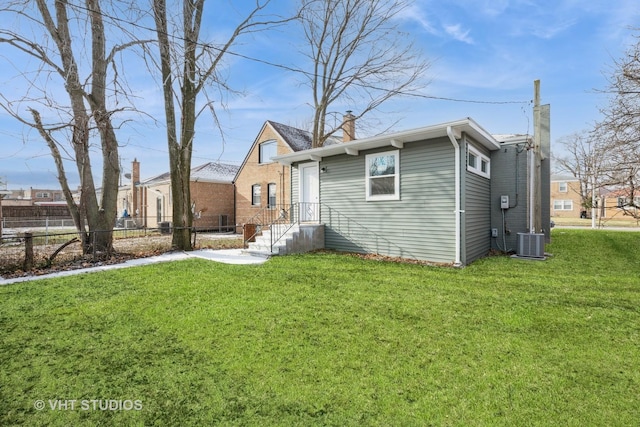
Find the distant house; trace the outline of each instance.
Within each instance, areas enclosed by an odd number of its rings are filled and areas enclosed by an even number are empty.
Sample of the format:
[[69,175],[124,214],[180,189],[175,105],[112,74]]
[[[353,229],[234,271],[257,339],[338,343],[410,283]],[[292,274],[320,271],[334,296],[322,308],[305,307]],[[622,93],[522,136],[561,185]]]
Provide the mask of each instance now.
[[640,195],[638,191],[633,192],[627,188],[610,188],[603,190],[598,200],[600,204],[599,211],[601,218],[621,220],[626,220],[637,221],[640,217]]
[[[211,162],[192,168],[190,188],[192,205],[192,210],[194,214],[194,227],[201,230],[224,231],[232,231],[235,223],[234,208],[234,189],[232,181],[238,170],[237,166],[221,163]],[[118,195],[118,216],[120,224],[132,227],[140,227],[157,228],[172,223],[173,207],[169,172],[144,180],[140,180],[140,163],[135,160],[132,165],[131,184],[120,187]]]
[[[575,177],[555,175],[551,177],[551,198],[550,202],[551,216],[558,218],[591,218],[592,212],[591,208],[583,206],[581,196],[581,182]],[[640,214],[640,195],[634,194],[632,198],[630,189],[611,187],[597,189],[595,200],[596,214],[596,219],[636,220]],[[586,194],[587,202],[591,202],[591,193]]]
[[[289,166],[281,164],[273,160],[274,157],[310,149],[312,140],[310,132],[272,121],[266,121],[259,132],[243,161],[234,179],[236,195],[236,221],[239,233],[243,224],[248,223],[262,223],[265,216],[277,216],[280,209],[291,204],[291,175]],[[335,138],[330,138],[327,144],[335,144],[343,142]]]
[[551,177],[551,198],[550,202],[551,216],[561,218],[578,218],[582,217],[586,218],[587,214],[591,215],[590,211],[587,213],[582,205],[581,190],[580,188],[581,184],[577,178],[573,177],[555,175]]
[[34,227],[47,226],[47,224],[63,225],[72,225],[73,223],[71,219],[70,212],[63,195],[62,191],[58,189],[35,189],[31,188],[27,190],[5,190],[3,202],[4,209],[3,214],[3,226],[8,227]]
[[64,206],[66,203],[62,190],[58,189],[38,189],[30,188],[26,190],[22,189],[18,190],[7,190],[10,194],[5,195],[5,206],[54,206],[59,205]]
[[[274,159],[291,169],[291,199],[300,222],[315,222],[324,226],[324,246],[329,249],[394,256],[455,265],[466,265],[496,249],[510,252],[531,242],[524,234],[535,230],[538,237],[549,239],[549,140],[547,111],[546,133],[541,136],[541,154],[539,158],[533,153],[531,137],[514,135],[494,138],[471,118],[281,155]],[[530,183],[535,181],[534,189],[530,191]]]

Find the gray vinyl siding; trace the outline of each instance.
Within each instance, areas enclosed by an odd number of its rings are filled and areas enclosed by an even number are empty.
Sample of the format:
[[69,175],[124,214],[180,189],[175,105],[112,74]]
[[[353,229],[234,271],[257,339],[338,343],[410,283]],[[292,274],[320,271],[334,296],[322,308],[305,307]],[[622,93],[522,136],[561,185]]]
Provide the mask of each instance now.
[[325,225],[325,246],[330,249],[366,253],[374,253],[446,263],[455,262],[455,228],[454,153],[453,146],[446,137],[426,142],[407,143],[399,152],[400,174],[400,201],[365,201],[365,154],[397,150],[392,147],[361,152],[358,156],[343,155],[324,158],[319,166],[327,169],[320,178],[321,220]]
[[[491,181],[487,178],[466,170],[466,161],[463,161],[464,167],[463,199],[464,221],[463,255],[462,263],[468,264],[477,259],[487,255],[491,248]],[[468,141],[479,151],[483,154],[489,157],[490,155],[489,151],[483,148],[478,144]],[[491,163],[490,172],[493,166]]]

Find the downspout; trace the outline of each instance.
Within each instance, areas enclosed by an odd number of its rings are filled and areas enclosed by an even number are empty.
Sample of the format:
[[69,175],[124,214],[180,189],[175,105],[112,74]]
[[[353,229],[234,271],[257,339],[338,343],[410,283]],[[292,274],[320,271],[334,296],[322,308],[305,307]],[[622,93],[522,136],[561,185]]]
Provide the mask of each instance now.
[[535,182],[536,176],[535,169],[536,165],[535,158],[535,152],[533,148],[528,151],[529,169],[529,233],[531,234],[536,233],[535,226]]
[[460,147],[453,130],[451,126],[447,126],[446,130],[449,138],[454,148],[455,180],[455,208],[454,212],[455,216],[455,259],[454,266],[462,266],[461,257],[461,193],[460,189],[461,185],[461,164]]

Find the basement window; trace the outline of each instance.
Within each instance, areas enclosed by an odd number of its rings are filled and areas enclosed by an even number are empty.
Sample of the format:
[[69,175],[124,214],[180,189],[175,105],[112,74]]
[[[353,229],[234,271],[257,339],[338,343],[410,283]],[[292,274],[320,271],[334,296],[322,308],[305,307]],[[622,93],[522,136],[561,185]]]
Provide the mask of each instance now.
[[399,167],[399,150],[372,154],[365,156],[366,172],[366,201],[391,200],[400,200],[399,183],[399,178],[400,174]]
[[490,178],[490,159],[485,155],[480,153],[477,149],[470,145],[468,145],[467,164],[467,170],[476,174],[482,176],[486,178]]

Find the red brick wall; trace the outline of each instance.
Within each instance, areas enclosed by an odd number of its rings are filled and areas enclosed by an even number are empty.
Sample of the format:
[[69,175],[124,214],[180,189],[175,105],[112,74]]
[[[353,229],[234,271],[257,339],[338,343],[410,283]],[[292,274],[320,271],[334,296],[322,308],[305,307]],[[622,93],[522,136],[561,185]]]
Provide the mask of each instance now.
[[206,228],[217,229],[221,224],[219,223],[220,215],[227,215],[230,226],[235,225],[234,210],[234,186],[230,183],[220,183],[192,182],[190,187],[192,203],[195,203],[195,213],[200,212],[200,218],[194,217],[194,226],[199,229]]

